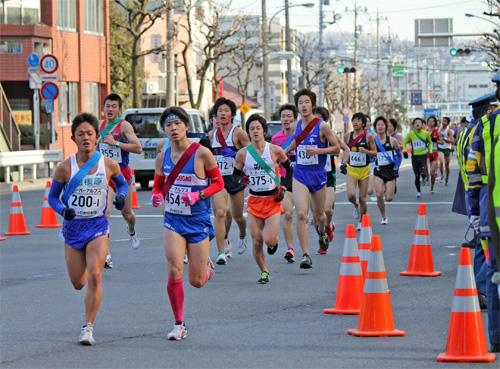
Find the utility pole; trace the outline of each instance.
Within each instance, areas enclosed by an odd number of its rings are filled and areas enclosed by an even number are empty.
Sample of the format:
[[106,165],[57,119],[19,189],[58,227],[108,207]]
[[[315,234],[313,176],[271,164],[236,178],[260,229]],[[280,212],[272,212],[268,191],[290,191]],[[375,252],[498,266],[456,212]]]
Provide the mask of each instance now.
[[[291,58],[287,58],[287,67],[286,78],[287,82],[288,100],[289,103],[293,102],[293,94],[292,71],[292,62]],[[285,13],[286,27],[285,31],[286,43],[286,51],[290,52],[291,50],[290,28],[289,11],[289,1],[285,0]]]
[[166,107],[175,106],[175,67],[174,44],[174,10],[171,2],[169,0],[166,5],[167,6],[166,19],[167,32],[166,49],[166,71],[167,69],[166,78]]
[[319,89],[317,106],[323,106],[323,94],[324,88],[323,83],[324,85],[323,76],[323,1],[325,0],[320,0],[319,21],[319,40],[318,44],[319,52],[319,72],[318,79]]
[[265,119],[269,122],[271,115],[270,109],[269,90],[269,63],[267,47],[267,33],[268,31],[266,13],[266,0],[262,0],[261,3],[262,14],[261,29],[262,46],[263,60],[263,78],[264,100],[264,107]]
[[[354,64],[357,69],[358,67],[358,12],[357,1],[355,0],[354,9],[354,44],[355,42],[354,49]],[[355,74],[353,74],[353,93],[354,91],[353,107],[354,111],[357,111],[357,79]]]

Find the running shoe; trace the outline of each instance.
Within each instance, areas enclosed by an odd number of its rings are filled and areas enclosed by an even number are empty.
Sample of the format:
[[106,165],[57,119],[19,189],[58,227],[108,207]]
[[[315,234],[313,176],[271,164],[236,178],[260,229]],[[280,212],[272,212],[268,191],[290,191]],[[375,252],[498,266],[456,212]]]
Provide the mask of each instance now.
[[294,263],[295,261],[295,257],[293,248],[290,248],[285,252],[284,257],[289,263]]
[[312,261],[309,255],[308,254],[304,254],[302,260],[300,264],[300,268],[305,269],[312,268]]
[[448,180],[450,179],[446,178],[445,181],[445,186],[448,186]]
[[269,273],[265,271],[261,273],[261,277],[258,281],[258,283],[262,284],[266,284],[269,283],[270,279]]
[[353,213],[354,220],[355,219],[359,219],[360,215],[359,210],[359,206],[354,206]]
[[330,226],[326,226],[325,229],[328,239],[329,242],[332,242],[334,238],[334,234],[332,228]]
[[431,189],[431,194],[435,194],[435,190],[433,189]]
[[93,326],[91,323],[87,323],[82,327],[81,332],[79,338],[79,343],[83,345],[94,345],[95,341],[95,340],[93,336]]
[[188,264],[188,258],[187,253],[185,253],[184,260],[184,264]]
[[381,221],[382,226],[383,225],[387,225],[388,223],[388,219],[387,217],[383,217]]
[[440,183],[443,183],[444,177],[445,176],[441,176],[440,181]]
[[422,177],[422,186],[426,186],[427,180],[427,178],[426,177]]
[[358,231],[360,231],[362,226],[362,223],[360,222],[358,222],[356,229]]
[[396,195],[398,190],[397,185],[395,185],[394,194],[395,195]]
[[129,232],[129,229],[127,224],[127,233],[129,234],[130,240],[130,245],[132,248],[132,249],[136,250],[139,248],[140,244],[140,240],[138,236],[137,235],[136,231],[135,231],[132,233]]
[[209,271],[209,276],[208,280],[211,280],[213,277],[215,273],[215,267],[210,257],[208,257],[207,264],[207,268]]
[[272,247],[268,246],[267,249],[268,254],[271,255],[275,254],[278,248],[278,242],[276,245]]
[[240,238],[238,242],[238,254],[242,255],[246,250],[247,248],[247,237],[245,236],[244,238]]
[[416,198],[421,198],[421,194],[422,193],[418,192],[417,191]]
[[217,258],[216,263],[219,265],[226,265],[227,263],[227,258],[225,254],[226,253],[220,253]]
[[324,250],[320,248],[318,250],[318,254],[326,255],[327,254],[327,250]]
[[232,256],[232,246],[229,240],[230,239],[225,239],[224,250],[224,252],[227,258],[231,258]]
[[332,232],[332,234],[335,230],[335,223],[333,219],[332,219],[330,223],[330,228]]
[[170,340],[179,340],[183,339],[187,337],[187,330],[185,325],[184,322],[180,324],[175,324],[173,330],[166,337]]
[[113,269],[113,263],[110,253],[107,253],[106,259],[104,267],[106,269]]
[[319,226],[317,223],[316,228],[316,230],[318,234],[319,238],[319,245],[320,249],[327,250],[329,246],[329,241],[326,231],[320,232],[319,230]]

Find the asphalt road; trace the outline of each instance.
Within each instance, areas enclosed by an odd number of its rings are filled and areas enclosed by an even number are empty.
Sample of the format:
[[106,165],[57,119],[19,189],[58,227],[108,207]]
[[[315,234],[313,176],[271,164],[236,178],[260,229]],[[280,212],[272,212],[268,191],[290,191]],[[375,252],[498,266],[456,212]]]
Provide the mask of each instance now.
[[[454,165],[448,187],[437,183],[435,195],[429,195],[430,187],[424,187],[422,199],[416,199],[411,169],[402,172],[394,202],[387,205],[389,225],[382,225],[374,197],[369,203],[373,232],[381,237],[395,326],[406,332],[406,336],[362,338],[348,335],[345,330],[358,327],[358,315],[323,315],[323,309],[334,306],[346,225],[353,224],[352,207],[347,201],[345,191],[338,192],[335,210],[336,233],[327,255],[316,255],[317,235],[311,230],[310,243],[314,268],[301,270],[298,262],[289,265],[283,258],[285,243],[281,240],[278,252],[266,258],[272,281],[267,285],[258,285],[259,272],[250,249],[243,255],[234,254],[227,266],[216,266],[216,276],[203,289],[195,289],[185,281],[184,315],[188,331],[187,339],[177,342],[167,340],[166,335],[172,329],[173,317],[166,291],[167,269],[162,244],[162,227],[161,210],[151,207],[150,191],[138,190],[140,209],[136,210],[138,233],[142,241],[138,251],[130,249],[124,221],[114,209],[111,222],[114,269],[103,271],[104,296],[95,324],[94,334],[97,344],[91,348],[78,345],[78,335],[84,320],[83,291],[73,290],[65,268],[63,243],[58,236],[59,229],[34,228],[39,224],[43,200],[43,190],[22,191],[21,196],[26,222],[31,235],[9,237],[0,243],[1,368],[375,368],[463,368],[478,367],[473,363],[437,363],[436,356],[445,351],[459,254],[468,222],[465,217],[450,212],[458,171]],[[443,274],[434,278],[403,277],[398,274],[407,268],[419,203],[426,203],[435,268]],[[0,198],[1,212],[0,229],[3,236],[8,227],[11,193],[1,193]],[[235,250],[238,234],[234,224],[229,235]],[[498,359],[481,367],[498,368]],[[211,244],[211,257],[216,258],[215,239]],[[339,188],[345,187],[345,176],[339,175]],[[295,249],[299,250],[298,238],[294,235]],[[483,312],[483,324],[487,327],[487,314]]]

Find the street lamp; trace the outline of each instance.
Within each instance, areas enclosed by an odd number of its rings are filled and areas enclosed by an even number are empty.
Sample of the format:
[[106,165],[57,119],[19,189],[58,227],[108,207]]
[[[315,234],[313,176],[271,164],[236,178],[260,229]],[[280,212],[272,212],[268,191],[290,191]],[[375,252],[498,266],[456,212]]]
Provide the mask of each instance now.
[[[314,7],[315,4],[313,3],[301,3],[303,4],[299,4],[289,5],[288,8],[299,7],[303,7],[310,8]],[[271,33],[271,25],[273,20],[276,16],[287,8],[284,7],[279,10],[270,18],[269,22],[268,33]]]
[[479,16],[468,13],[466,13],[465,16],[471,18],[476,18],[484,20],[489,22],[495,25],[495,27],[499,27],[500,26],[496,23],[492,21],[491,20],[484,17]]

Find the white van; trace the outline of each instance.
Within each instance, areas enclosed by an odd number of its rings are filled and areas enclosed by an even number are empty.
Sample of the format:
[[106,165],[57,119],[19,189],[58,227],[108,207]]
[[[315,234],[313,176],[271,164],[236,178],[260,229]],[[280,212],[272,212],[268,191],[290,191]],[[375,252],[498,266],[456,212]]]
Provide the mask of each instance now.
[[[123,111],[122,118],[131,123],[138,138],[141,143],[142,149],[142,154],[129,154],[130,166],[135,172],[135,178],[142,188],[147,188],[149,185],[149,181],[154,179],[154,165],[156,157],[156,149],[158,142],[166,138],[159,121],[161,114],[167,108],[131,108]],[[188,108],[185,109],[189,116],[190,123],[189,130],[189,138],[197,143],[202,138],[206,138],[207,128],[204,117],[199,110]]]

